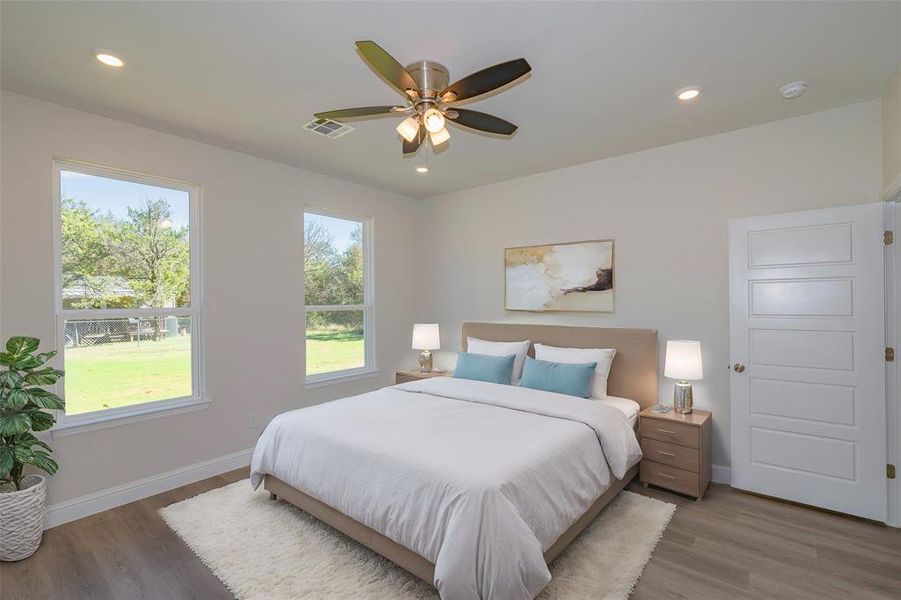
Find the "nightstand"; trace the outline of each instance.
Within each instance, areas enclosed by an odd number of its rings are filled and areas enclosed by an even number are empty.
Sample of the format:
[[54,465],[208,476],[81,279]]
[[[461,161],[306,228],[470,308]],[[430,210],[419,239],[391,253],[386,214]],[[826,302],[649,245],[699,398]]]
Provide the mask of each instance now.
[[640,481],[646,486],[650,484],[695,497],[700,502],[710,481],[711,471],[711,455],[710,440],[711,412],[696,409],[690,414],[679,414],[672,410],[666,413],[658,413],[649,408],[639,414],[639,439],[643,454],[640,466]]
[[396,371],[396,384],[400,384],[409,382],[436,377],[446,376],[450,373],[445,370],[434,370],[430,372],[422,372],[418,370],[410,370],[406,371]]

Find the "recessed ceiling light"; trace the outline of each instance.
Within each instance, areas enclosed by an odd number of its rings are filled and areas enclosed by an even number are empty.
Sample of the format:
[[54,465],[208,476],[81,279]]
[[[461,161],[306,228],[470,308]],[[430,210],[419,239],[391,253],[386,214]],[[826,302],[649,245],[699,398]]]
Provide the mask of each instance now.
[[123,67],[125,63],[123,59],[111,50],[100,48],[94,48],[91,52],[98,61],[110,67],[119,68]]
[[420,167],[416,167],[416,172],[422,174],[426,173],[429,171],[428,167],[424,166],[418,166]]
[[804,94],[809,84],[807,81],[801,80],[786,84],[780,88],[780,92],[783,98],[789,100],[797,98]]
[[685,102],[693,100],[699,97],[702,91],[702,87],[697,85],[690,86],[687,86],[680,89],[675,93],[675,97],[680,101]]

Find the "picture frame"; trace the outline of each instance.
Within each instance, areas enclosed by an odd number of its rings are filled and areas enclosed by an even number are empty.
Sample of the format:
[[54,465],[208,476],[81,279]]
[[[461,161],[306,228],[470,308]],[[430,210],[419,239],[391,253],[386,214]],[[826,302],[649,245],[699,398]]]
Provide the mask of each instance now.
[[510,247],[504,249],[504,281],[505,285],[504,306],[506,311],[541,312],[591,312],[612,313],[615,307],[615,241],[611,239],[601,239],[559,243]]

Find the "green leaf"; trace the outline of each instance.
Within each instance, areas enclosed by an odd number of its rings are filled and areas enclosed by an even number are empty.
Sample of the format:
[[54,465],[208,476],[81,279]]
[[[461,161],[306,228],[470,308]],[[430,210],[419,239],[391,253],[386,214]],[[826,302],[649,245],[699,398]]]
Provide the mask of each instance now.
[[21,412],[4,412],[0,414],[0,435],[7,436],[16,435],[28,431],[32,426],[33,419],[31,413]]
[[34,352],[38,349],[40,342],[38,338],[19,336],[10,337],[6,344],[6,350],[17,359],[21,358]]
[[15,443],[23,444],[31,446],[35,446],[36,445],[52,453],[52,449],[45,443],[29,432],[25,432],[15,437]]
[[56,473],[58,469],[58,463],[50,457],[47,453],[40,451],[33,452],[33,458],[28,462],[31,464],[45,471],[50,475],[52,475]]
[[11,410],[18,410],[24,408],[31,396],[23,389],[17,388],[12,390],[6,402],[5,408]]
[[0,372],[0,387],[8,387],[10,388],[20,386],[23,382],[23,377],[15,371],[5,370]]
[[0,365],[4,365],[9,366],[13,365],[16,361],[16,356],[8,352],[0,352]]
[[28,370],[40,367],[43,363],[37,356],[27,355],[23,357],[18,359],[13,365],[14,368],[21,370]]
[[41,431],[49,429],[55,424],[56,420],[53,415],[40,411],[35,411],[27,413],[30,415],[31,429],[35,431]]
[[55,351],[46,352],[37,354],[32,357],[39,362],[39,366],[44,364],[55,356],[56,356],[57,352]]
[[4,479],[8,478],[10,472],[14,465],[14,455],[10,448],[4,446],[0,446],[0,479]]
[[19,462],[22,463],[30,464],[32,461],[35,453],[30,447],[21,445],[13,446],[14,459]]
[[26,390],[29,400],[31,401],[40,408],[54,410],[62,410],[65,406],[64,401],[56,395],[40,388],[35,388]]
[[[51,368],[45,368],[38,371],[34,371],[25,375],[23,379],[25,384],[30,385],[53,385],[63,376],[63,372],[59,370]],[[0,385],[2,385],[2,379],[0,379]]]

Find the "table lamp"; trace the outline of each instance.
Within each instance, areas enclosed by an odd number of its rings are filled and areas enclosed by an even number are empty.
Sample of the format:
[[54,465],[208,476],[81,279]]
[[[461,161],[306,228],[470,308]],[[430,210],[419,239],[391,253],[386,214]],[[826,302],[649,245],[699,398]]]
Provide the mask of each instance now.
[[424,373],[432,372],[433,368],[433,362],[431,350],[435,350],[440,348],[439,324],[435,323],[422,323],[413,325],[412,348],[422,350],[419,359],[420,371]]
[[676,413],[687,414],[692,412],[693,398],[690,380],[701,380],[703,376],[702,369],[701,346],[699,341],[687,340],[667,340],[664,376],[678,380],[675,385],[673,406]]

